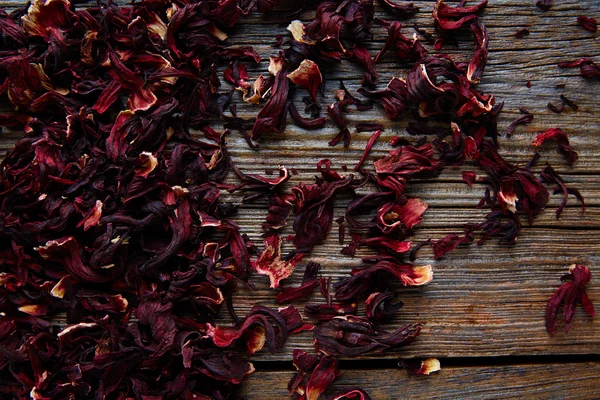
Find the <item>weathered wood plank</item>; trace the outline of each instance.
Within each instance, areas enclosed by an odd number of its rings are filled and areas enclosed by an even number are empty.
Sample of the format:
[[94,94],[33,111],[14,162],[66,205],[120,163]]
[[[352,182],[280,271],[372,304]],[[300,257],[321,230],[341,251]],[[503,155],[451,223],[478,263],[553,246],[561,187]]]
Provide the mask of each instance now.
[[[600,396],[600,386],[597,379],[600,374],[600,364],[596,363],[542,364],[483,367],[457,367],[443,368],[440,372],[427,376],[408,376],[406,372],[399,369],[373,370],[342,370],[339,378],[330,387],[325,394],[334,394],[346,388],[362,387],[374,399],[409,399],[416,398],[431,399],[448,398],[493,399],[520,398],[553,399],[561,398],[596,399]],[[289,398],[287,394],[287,383],[292,375],[292,371],[280,372],[259,371],[250,376],[239,395],[249,400],[270,399],[284,399]]]
[[[400,297],[406,305],[390,326],[405,321],[424,321],[425,325],[421,338],[400,353],[404,356],[484,356],[520,354],[583,354],[600,352],[600,324],[578,312],[570,334],[549,337],[543,328],[544,304],[558,284],[558,279],[571,262],[587,263],[593,267],[599,264],[600,190],[600,114],[597,107],[599,83],[581,78],[577,69],[566,70],[556,67],[557,62],[585,56],[598,56],[600,48],[598,34],[591,34],[576,27],[575,16],[599,11],[597,1],[566,0],[555,4],[550,12],[542,13],[531,1],[505,0],[490,3],[482,17],[489,29],[491,44],[489,63],[480,88],[506,103],[500,119],[500,132],[504,132],[522,105],[536,114],[533,124],[518,127],[511,139],[501,139],[502,153],[509,161],[524,164],[534,155],[531,138],[548,127],[559,126],[568,132],[581,159],[572,167],[568,167],[552,145],[544,146],[538,171],[547,160],[564,176],[567,183],[581,190],[591,208],[585,216],[581,216],[574,200],[558,222],[554,218],[553,210],[560,200],[559,194],[554,197],[533,228],[526,228],[516,247],[500,246],[492,242],[483,247],[460,248],[447,258],[434,263],[435,279],[428,287],[420,289],[400,289]],[[329,157],[337,170],[343,165],[351,167],[358,161],[369,133],[354,134],[351,148],[330,147],[326,144],[338,131],[329,123],[325,129],[315,132],[304,131],[289,123],[286,133],[265,137],[258,152],[251,150],[237,133],[231,133],[229,143],[234,161],[245,171],[258,173],[281,164],[296,168],[299,173],[291,182],[311,181],[318,160]],[[482,184],[471,188],[460,182],[460,171],[474,169],[466,164],[431,181],[410,183],[408,190],[409,195],[422,197],[431,207],[413,239],[417,241],[458,231],[463,222],[474,222],[486,212],[474,209],[484,190]],[[270,39],[277,33],[287,34],[281,12],[265,16],[253,16],[242,26],[231,33],[232,38],[244,38],[244,44],[253,44],[265,60],[278,51],[270,46]],[[358,258],[340,257],[335,230],[324,245],[317,247],[309,259],[322,262],[324,276],[347,276],[351,267],[359,264]],[[387,127],[368,160],[374,160],[390,151],[385,141],[397,134],[415,141],[403,131],[410,118],[395,122],[385,119],[381,110],[349,114],[349,121],[378,121]],[[560,367],[554,365],[549,372],[541,366],[523,371],[492,369],[482,373],[516,380],[515,386],[522,385],[524,393],[544,397],[553,393],[519,378],[519,374],[532,379],[543,372],[547,383],[559,378]],[[329,104],[341,78],[353,92],[358,86],[361,73],[353,64],[345,62],[323,71],[326,79],[322,106]],[[252,293],[241,291],[236,295],[236,307],[243,316],[253,304],[273,304],[274,291],[268,290],[263,279],[257,278],[258,290]],[[255,222],[265,215],[264,207],[244,206],[237,220],[254,241],[260,244],[260,226]],[[273,356],[260,353],[262,359],[289,360],[292,348],[312,349],[312,337],[309,333],[292,337],[283,353]],[[393,75],[406,75],[407,65],[398,63],[388,54],[378,68],[383,86]],[[556,115],[545,108],[548,101],[557,101],[560,94],[566,94],[579,105],[579,110]],[[421,10],[407,25],[415,21],[433,33],[431,14],[432,1],[416,1]],[[454,389],[439,384],[458,398],[476,375],[457,369]],[[471,55],[472,41],[467,34],[456,48],[448,47],[443,50],[465,62]],[[0,152],[10,148],[21,133],[1,132]],[[384,37],[381,29],[375,28],[375,37],[369,48],[373,55],[383,45]],[[242,104],[237,100],[239,116],[256,115],[258,107]],[[593,302],[600,302],[600,285],[593,279],[588,292]],[[256,66],[248,65],[253,77],[266,72],[267,60]],[[528,25],[532,34],[524,39],[514,39],[514,31]],[[414,385],[404,378],[407,385],[420,393],[433,385]],[[430,250],[424,248],[419,262],[432,262]],[[353,372],[357,383],[363,375],[370,381],[378,374]],[[497,395],[492,390],[495,380],[480,393],[482,397]],[[559,381],[556,390],[572,390],[571,382]],[[302,273],[300,268],[289,282],[296,285]],[[573,368],[561,376],[579,376]],[[391,18],[378,7],[377,17]],[[0,7],[23,2],[3,1]],[[573,392],[597,398],[593,392]],[[335,216],[343,215],[340,203]],[[301,18],[308,20],[311,13],[304,13]],[[524,85],[529,79],[533,86],[529,89]],[[589,369],[598,375],[598,366]],[[299,90],[297,98],[305,93]]]
[[[578,310],[573,327],[567,336],[561,332],[552,338],[544,329],[544,315],[546,302],[560,283],[559,279],[570,263],[582,263],[593,266],[598,265],[600,238],[588,231],[564,230],[559,233],[553,229],[531,229],[532,236],[526,230],[516,246],[501,246],[492,241],[481,247],[475,246],[460,248],[446,258],[433,262],[430,249],[423,248],[417,264],[434,263],[434,279],[428,286],[417,288],[398,288],[399,298],[405,305],[395,318],[385,326],[389,328],[408,322],[424,322],[422,335],[411,345],[385,356],[394,357],[400,354],[407,357],[438,356],[442,357],[553,354],[596,354],[600,352],[600,323]],[[322,263],[322,274],[336,279],[348,276],[351,269],[360,265],[360,259],[337,256],[340,247],[335,240],[329,240],[305,259]],[[277,291],[266,288],[266,277],[257,277],[258,290],[252,292],[241,290],[236,294],[236,306],[242,316],[247,313],[252,305],[256,303],[275,307],[274,296]],[[272,355],[261,351],[259,358],[278,360],[289,359],[294,348],[312,349],[313,338],[310,332],[290,337],[284,352]],[[600,286],[594,279],[588,287],[588,294],[593,302],[600,302]],[[284,281],[283,286],[299,284],[304,268],[300,267],[288,282]],[[430,229],[429,236],[440,237],[451,231],[447,229]],[[315,294],[310,302],[325,302],[320,294]],[[423,238],[417,233],[416,240]]]

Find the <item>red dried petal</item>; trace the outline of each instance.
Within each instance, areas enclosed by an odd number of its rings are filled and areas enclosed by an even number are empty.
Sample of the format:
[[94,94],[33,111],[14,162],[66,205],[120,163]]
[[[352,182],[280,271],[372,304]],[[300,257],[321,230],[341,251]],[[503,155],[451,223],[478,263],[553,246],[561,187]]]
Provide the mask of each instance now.
[[462,177],[463,181],[469,185],[469,186],[473,186],[473,184],[476,178],[476,174],[474,172],[470,171],[463,171],[462,173]]
[[567,68],[580,67],[581,75],[587,78],[600,78],[600,66],[599,66],[589,58],[584,58],[571,62],[561,62],[557,65],[562,68]]
[[421,329],[420,324],[411,324],[400,327],[392,332],[384,331],[363,317],[349,316],[337,317],[327,322],[316,327],[315,332],[315,342],[317,349],[331,356],[355,357],[359,355],[378,353],[406,345],[412,342],[418,335]]
[[420,362],[414,361],[401,361],[400,366],[406,369],[409,374],[414,375],[428,375],[434,372],[440,371],[441,369],[439,360],[434,358],[430,358]]
[[396,261],[392,261],[382,260],[371,266],[358,270],[352,270],[352,277],[344,279],[334,285],[336,291],[335,298],[341,301],[348,301],[367,291],[375,282],[375,278],[379,276],[383,276],[387,277],[391,276],[399,280],[404,286],[419,286],[428,284],[433,278],[433,271],[431,265],[415,267],[407,264],[402,264]]
[[437,0],[433,10],[433,17],[437,27],[442,31],[452,31],[460,29],[461,27],[477,18],[476,14],[487,4],[487,0],[484,0],[477,5],[465,7],[458,6],[452,7],[448,5],[442,0]]
[[365,303],[365,312],[366,316],[373,320],[377,321],[392,316],[400,310],[403,306],[403,302],[399,301],[393,305],[392,301],[396,295],[392,292],[385,292],[383,293],[375,292],[368,297]]
[[358,309],[357,304],[353,303],[349,304],[307,304],[304,309],[306,316],[312,319],[323,322],[324,321],[329,321],[335,317],[348,315],[349,314],[356,314]]
[[369,153],[375,142],[382,132],[378,130],[373,133],[366,146],[362,156],[361,157],[361,158],[357,164],[354,168],[355,171],[359,171],[366,160],[367,157]]
[[294,256],[291,260],[287,261],[281,258],[281,247],[284,239],[277,236],[269,236],[264,239],[265,249],[261,254],[255,265],[256,271],[260,274],[267,275],[269,278],[271,288],[278,288],[281,280],[285,279],[291,276],[297,264],[302,258],[302,254]]
[[479,22],[471,24],[471,26],[475,39],[475,51],[473,56],[469,63],[466,76],[470,83],[476,84],[480,82],[482,76],[487,62],[489,41],[486,26]]
[[380,0],[384,7],[391,11],[395,12],[403,16],[406,15],[410,15],[415,13],[420,9],[414,6],[413,2],[407,3],[399,4],[391,0]]
[[314,100],[317,100],[316,96],[319,85],[322,83],[323,79],[318,66],[315,62],[307,59],[307,60],[302,61],[297,69],[289,73],[287,76],[293,83],[308,90]]
[[589,270],[586,266],[573,264],[569,269],[569,273],[562,280],[568,279],[560,286],[549,300],[546,307],[546,329],[551,334],[555,334],[558,329],[558,324],[556,320],[560,305],[564,303],[564,312],[566,324],[564,330],[567,333],[573,320],[576,302],[581,302],[586,312],[593,317],[595,314],[593,306],[585,292],[585,286],[591,281],[591,274]]
[[339,376],[339,372],[337,368],[338,362],[334,357],[326,357],[328,356],[322,358],[315,368],[308,381],[306,389],[306,400],[318,400],[320,396],[333,381]]
[[591,32],[596,32],[598,29],[598,25],[597,21],[593,18],[582,15],[577,17],[577,23],[585,29]]
[[416,198],[409,198],[402,204],[395,203],[391,202],[386,204],[380,208],[377,213],[377,224],[383,233],[388,234],[401,228],[410,229],[419,223],[423,220],[422,216],[429,206],[423,200]]
[[428,53],[418,40],[416,34],[410,39],[405,36],[401,33],[402,24],[398,21],[394,21],[387,26],[388,32],[388,36],[383,48],[380,51],[374,58],[374,63],[378,63],[379,61],[390,48],[392,48],[399,59],[403,61],[417,61],[428,55]]
[[206,324],[206,334],[213,342],[217,347],[229,347],[242,338],[248,354],[253,354],[267,344],[269,351],[273,353],[282,348],[288,335],[287,324],[282,315],[275,311],[263,306],[254,306],[248,315],[238,327],[222,327]]
[[563,154],[569,165],[572,165],[578,158],[577,152],[573,151],[571,148],[569,140],[565,132],[564,132],[559,128],[550,128],[544,132],[536,136],[536,138],[531,142],[535,146],[540,146],[547,140],[556,140],[558,145],[558,150]]
[[289,90],[289,81],[287,78],[287,71],[283,70],[276,75],[271,91],[271,96],[260,111],[258,112],[256,120],[252,128],[251,137],[252,140],[258,140],[264,133],[273,132],[281,133],[285,127],[286,111],[286,102]]

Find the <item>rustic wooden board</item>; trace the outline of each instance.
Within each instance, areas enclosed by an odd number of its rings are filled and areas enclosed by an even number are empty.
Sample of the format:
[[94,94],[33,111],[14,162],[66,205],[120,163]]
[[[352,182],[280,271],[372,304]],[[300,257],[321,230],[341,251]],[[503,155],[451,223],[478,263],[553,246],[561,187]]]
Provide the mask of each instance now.
[[[427,376],[408,376],[406,372],[399,369],[393,369],[383,372],[379,370],[353,370],[343,371],[340,377],[325,394],[334,394],[346,388],[360,387],[366,390],[373,399],[444,399],[482,398],[489,399],[558,399],[562,398],[577,399],[596,399],[600,397],[600,386],[597,379],[600,374],[600,364],[596,363],[542,364],[483,367],[459,367],[443,368],[440,372]],[[287,383],[292,375],[292,371],[282,372],[259,372],[251,376],[240,392],[241,396],[249,400],[271,399],[287,399]]]
[[[600,354],[600,322],[577,312],[571,332],[550,337],[544,329],[543,313],[546,302],[571,262],[588,264],[595,276],[587,291],[593,303],[600,304],[600,279],[598,274],[600,239],[600,116],[598,109],[600,82],[580,78],[578,69],[559,69],[556,63],[581,57],[598,57],[600,50],[599,34],[585,31],[576,24],[578,14],[600,17],[600,4],[595,0],[557,0],[549,13],[540,11],[533,0],[491,0],[482,17],[490,36],[490,57],[480,89],[506,103],[500,118],[500,132],[505,132],[511,121],[518,116],[518,107],[525,107],[536,115],[533,124],[518,127],[512,138],[501,138],[501,154],[513,162],[525,164],[537,150],[530,145],[534,135],[554,125],[566,131],[581,158],[570,168],[551,144],[543,147],[538,171],[549,161],[568,183],[582,192],[589,208],[584,216],[574,198],[558,221],[553,214],[561,195],[553,195],[548,207],[532,227],[525,227],[516,246],[501,246],[492,241],[482,247],[472,246],[459,249],[442,260],[434,261],[429,250],[424,248],[417,263],[433,263],[435,280],[425,288],[399,289],[399,295],[406,305],[388,327],[404,322],[424,322],[423,334],[413,345],[383,357],[470,357],[516,355]],[[401,370],[344,370],[338,386],[364,386],[374,399],[414,397],[554,397],[600,398],[597,381],[600,371],[598,363],[445,368],[440,374],[426,378],[408,378]],[[353,166],[359,159],[370,133],[353,134],[351,148],[328,147],[327,143],[338,131],[329,121],[326,128],[312,133],[289,124],[285,133],[265,137],[258,152],[250,149],[236,131],[227,139],[233,159],[244,172],[258,173],[281,164],[297,169],[291,183],[312,181],[317,161],[328,157],[339,172],[342,165]],[[479,222],[486,211],[474,209],[486,188],[478,183],[471,189],[461,181],[461,171],[477,169],[467,163],[459,168],[449,169],[434,180],[413,182],[406,193],[421,197],[431,206],[415,233],[415,242],[459,231],[465,222]],[[252,44],[264,59],[258,66],[247,64],[252,78],[267,71],[268,57],[278,51],[270,46],[276,34],[287,34],[282,19],[287,10],[263,16],[253,16],[229,35],[240,44]],[[328,240],[305,259],[322,262],[324,276],[343,277],[361,260],[340,256],[336,224]],[[284,398],[290,372],[258,371],[240,393],[250,398]],[[416,142],[404,130],[410,120],[388,121],[379,109],[349,115],[351,121],[381,122],[387,127],[369,157],[367,165],[388,152],[387,140],[396,134]],[[323,107],[332,102],[340,79],[352,92],[359,86],[361,72],[348,61],[324,69]],[[275,291],[268,289],[265,277],[256,277],[257,291],[239,290],[235,303],[240,315],[245,315],[253,304],[274,305]],[[243,206],[237,221],[259,246],[262,241],[259,223],[266,214],[265,204]],[[290,361],[293,348],[312,349],[312,334],[306,333],[292,337],[283,352],[278,354],[258,353],[258,361]],[[414,1],[422,10],[407,22],[406,35],[412,35],[412,22],[433,33],[432,1]],[[408,68],[389,53],[378,67],[382,88],[392,76],[404,76]],[[473,40],[466,34],[457,45],[443,50],[462,62],[470,58]],[[546,109],[547,102],[558,102],[561,93],[578,103],[580,109],[557,115]],[[8,150],[22,133],[1,132],[0,151]],[[368,47],[374,55],[385,41],[382,29],[374,28],[375,37]],[[239,116],[254,116],[259,108],[237,101]],[[514,32],[527,26],[532,34],[516,40]],[[304,267],[300,267],[286,285],[297,285]],[[336,217],[342,215],[347,198],[336,202]],[[0,1],[0,6],[10,8],[21,1]],[[377,7],[377,17],[391,19],[391,15]],[[301,19],[310,20],[311,12],[301,14]],[[306,93],[298,90],[297,101]],[[323,301],[317,294],[312,301]],[[524,86],[529,79],[531,88]]]

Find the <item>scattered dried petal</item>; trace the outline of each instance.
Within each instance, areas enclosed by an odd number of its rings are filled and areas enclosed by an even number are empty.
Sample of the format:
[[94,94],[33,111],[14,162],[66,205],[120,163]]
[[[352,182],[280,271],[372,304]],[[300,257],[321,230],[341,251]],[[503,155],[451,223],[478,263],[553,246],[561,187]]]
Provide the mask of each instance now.
[[556,291],[549,300],[546,307],[546,329],[551,334],[556,334],[558,330],[558,325],[556,318],[561,304],[564,305],[564,313],[566,324],[564,330],[566,334],[570,328],[575,312],[576,303],[581,302],[585,310],[591,317],[595,316],[594,308],[585,291],[585,286],[591,281],[591,274],[588,268],[582,265],[572,264],[569,269],[569,273],[562,278],[563,283]]

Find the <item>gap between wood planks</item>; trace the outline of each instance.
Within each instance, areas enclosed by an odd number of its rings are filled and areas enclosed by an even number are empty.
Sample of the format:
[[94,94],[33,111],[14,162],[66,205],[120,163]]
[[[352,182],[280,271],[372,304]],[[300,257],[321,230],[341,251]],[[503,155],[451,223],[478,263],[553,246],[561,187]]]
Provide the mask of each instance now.
[[[594,355],[590,354],[584,355],[554,355],[498,356],[472,357],[454,357],[438,358],[443,368],[474,367],[489,367],[522,365],[557,364],[570,364],[579,363],[600,362],[600,355]],[[398,363],[403,358],[391,359],[375,359],[339,359],[339,370],[370,370],[393,369],[399,368]],[[253,360],[253,364],[257,371],[297,371],[290,361],[275,361]]]

